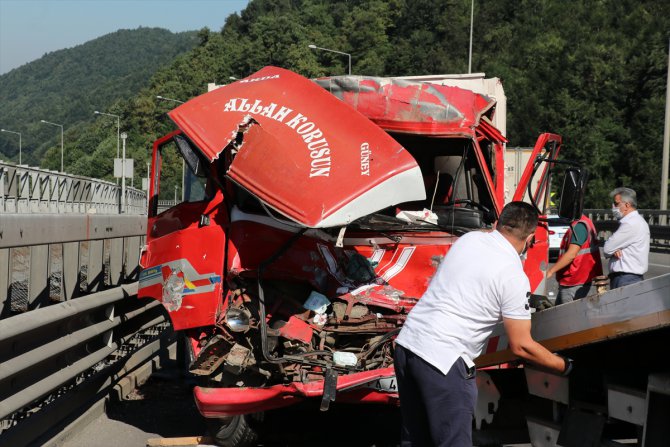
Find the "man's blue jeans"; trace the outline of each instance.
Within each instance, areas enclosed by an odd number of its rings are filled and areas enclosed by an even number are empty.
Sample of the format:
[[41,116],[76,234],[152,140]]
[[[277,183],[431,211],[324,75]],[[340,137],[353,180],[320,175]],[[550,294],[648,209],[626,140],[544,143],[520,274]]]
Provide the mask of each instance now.
[[617,272],[610,275],[610,289],[613,289],[636,283],[641,281],[644,279],[643,275],[634,274],[630,273],[621,273]]

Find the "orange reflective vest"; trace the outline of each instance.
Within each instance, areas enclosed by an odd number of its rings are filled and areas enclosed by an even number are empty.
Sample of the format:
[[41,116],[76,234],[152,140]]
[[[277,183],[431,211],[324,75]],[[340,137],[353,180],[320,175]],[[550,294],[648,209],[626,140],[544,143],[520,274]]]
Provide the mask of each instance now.
[[597,244],[597,233],[593,222],[583,214],[580,219],[573,222],[561,241],[560,250],[560,257],[565,253],[570,244],[575,225],[580,222],[584,223],[587,228],[587,239],[581,246],[577,254],[572,263],[556,273],[556,278],[560,285],[565,286],[574,286],[584,284],[590,281],[595,277],[603,274],[600,253]]

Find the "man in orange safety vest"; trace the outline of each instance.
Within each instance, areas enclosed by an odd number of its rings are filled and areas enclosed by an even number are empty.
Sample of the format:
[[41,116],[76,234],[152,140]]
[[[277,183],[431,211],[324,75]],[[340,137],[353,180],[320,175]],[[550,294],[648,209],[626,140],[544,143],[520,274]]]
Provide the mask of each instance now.
[[547,278],[551,278],[555,273],[559,288],[555,304],[558,305],[588,296],[592,283],[593,278],[603,274],[601,259],[598,247],[597,234],[594,224],[587,216],[583,215],[573,222],[563,238],[560,247],[560,254],[558,260],[547,272]]

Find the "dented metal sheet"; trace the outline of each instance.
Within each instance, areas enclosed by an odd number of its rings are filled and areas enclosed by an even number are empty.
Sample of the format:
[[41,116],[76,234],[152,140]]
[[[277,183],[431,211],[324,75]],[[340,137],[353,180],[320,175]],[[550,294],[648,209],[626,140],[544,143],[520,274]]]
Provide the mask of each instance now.
[[495,99],[456,87],[425,83],[396,78],[384,78],[360,76],[339,76],[319,79],[315,82],[346,103],[350,105],[387,131],[439,136],[459,134],[467,134],[474,135],[474,127],[479,124],[481,117],[494,112]]
[[342,226],[357,218],[401,202],[426,199],[421,172],[415,160],[401,145],[368,119],[312,82],[292,72],[274,67],[267,67],[247,78],[195,98],[170,112],[170,116],[210,160],[216,159],[226,149],[237,153],[228,171],[229,177],[271,207],[298,223],[311,228]]

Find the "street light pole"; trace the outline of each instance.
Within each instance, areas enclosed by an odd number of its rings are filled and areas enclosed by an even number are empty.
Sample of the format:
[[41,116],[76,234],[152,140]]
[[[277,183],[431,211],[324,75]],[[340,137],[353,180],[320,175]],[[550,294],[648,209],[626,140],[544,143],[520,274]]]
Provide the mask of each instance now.
[[[116,158],[118,159],[120,155],[119,153],[120,141],[120,116],[114,114],[97,111],[93,111],[95,115],[101,115],[113,117],[117,119],[117,149]],[[118,177],[116,180],[116,184],[118,185]]]
[[474,0],[471,0],[471,11],[470,32],[469,53],[468,71],[469,75],[472,71],[471,72],[472,61],[472,51],[473,31],[473,27],[474,5]]
[[47,124],[55,126],[60,127],[61,131],[61,167],[60,172],[63,173],[64,171],[64,143],[63,145],[64,140],[63,125],[50,122],[45,120],[41,120],[41,122]]
[[19,165],[23,164],[22,163],[22,136],[20,132],[17,132],[5,129],[0,129],[0,132],[3,132],[15,134],[19,136]]
[[99,111],[94,111],[94,114],[99,115],[103,115],[107,116],[114,117],[117,119],[117,151],[116,158],[119,158],[120,140],[120,116],[114,114],[101,112]]
[[123,141],[122,164],[121,162],[122,174],[122,188],[121,192],[122,196],[122,208],[121,213],[127,213],[126,207],[127,203],[126,202],[126,178],[125,174],[126,148],[126,141],[127,135],[124,131],[120,136]]
[[312,49],[317,49],[321,50],[335,53],[345,55],[348,57],[348,74],[351,75],[351,54],[339,51],[321,47],[316,46],[316,45],[311,44],[307,46]]
[[159,95],[157,95],[156,98],[162,100],[174,102],[181,104],[185,103],[184,102],[179,100],[166,97]]
[[[667,210],[668,203],[668,173],[670,157],[670,74],[670,39],[669,39],[668,62],[668,67],[666,83],[666,99],[665,112],[664,133],[662,151],[662,175],[661,184],[660,207],[661,210]],[[663,222],[664,225],[667,222]]]

